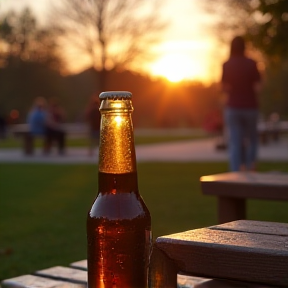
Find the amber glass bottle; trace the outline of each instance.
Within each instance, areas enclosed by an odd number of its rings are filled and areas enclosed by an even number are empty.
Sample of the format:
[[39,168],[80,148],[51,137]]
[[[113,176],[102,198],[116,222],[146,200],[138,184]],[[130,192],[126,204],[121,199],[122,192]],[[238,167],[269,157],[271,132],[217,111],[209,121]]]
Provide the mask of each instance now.
[[149,211],[139,193],[138,188],[135,150],[132,120],[131,116],[133,109],[131,98],[132,94],[128,92],[114,91],[116,92],[104,92],[100,94],[101,106],[100,105],[101,119],[99,157],[98,188],[98,194],[87,217],[88,267],[88,288],[147,288],[147,274],[151,241],[151,219]]

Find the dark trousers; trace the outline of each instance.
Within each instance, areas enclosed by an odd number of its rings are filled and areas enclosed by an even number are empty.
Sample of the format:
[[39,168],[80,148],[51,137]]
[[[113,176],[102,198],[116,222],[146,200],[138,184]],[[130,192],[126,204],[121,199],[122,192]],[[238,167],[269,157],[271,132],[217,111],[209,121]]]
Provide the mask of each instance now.
[[66,134],[65,132],[61,130],[57,130],[49,127],[46,128],[45,143],[45,153],[50,153],[53,143],[55,142],[58,148],[59,155],[64,153],[65,145],[65,138]]

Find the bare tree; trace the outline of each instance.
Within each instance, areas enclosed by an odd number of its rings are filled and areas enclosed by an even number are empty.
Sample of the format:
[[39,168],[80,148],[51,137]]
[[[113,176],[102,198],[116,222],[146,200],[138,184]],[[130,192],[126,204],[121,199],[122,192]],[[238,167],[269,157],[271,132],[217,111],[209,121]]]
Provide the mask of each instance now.
[[66,39],[78,49],[90,57],[92,66],[102,72],[103,77],[101,90],[105,89],[104,77],[105,70],[113,68],[125,68],[133,66],[140,61],[149,57],[149,51],[152,45],[161,39],[161,34],[167,25],[159,18],[159,0],[148,1],[142,0],[61,0],[60,4],[53,8],[53,20],[56,25],[60,25],[65,32]]

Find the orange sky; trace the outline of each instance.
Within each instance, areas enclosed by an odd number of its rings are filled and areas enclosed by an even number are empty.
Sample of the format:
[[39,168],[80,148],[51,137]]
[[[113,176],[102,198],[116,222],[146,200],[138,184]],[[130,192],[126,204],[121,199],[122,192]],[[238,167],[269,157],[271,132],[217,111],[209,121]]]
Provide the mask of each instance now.
[[[172,81],[179,81],[183,79],[198,80],[208,83],[212,81],[218,81],[220,77],[221,64],[225,59],[227,55],[227,47],[221,47],[216,38],[208,28],[209,26],[213,25],[213,20],[211,16],[206,14],[201,7],[198,0],[163,0],[163,5],[162,14],[164,18],[169,19],[170,24],[169,28],[163,38],[163,42],[153,49],[160,57],[152,63],[147,63],[144,68],[147,71],[152,75],[157,76],[162,75]],[[48,2],[54,0],[0,0],[0,9],[3,11],[11,7],[20,9],[28,3],[37,14],[44,13]],[[88,64],[83,61],[83,68]],[[83,69],[77,63],[78,69]]]

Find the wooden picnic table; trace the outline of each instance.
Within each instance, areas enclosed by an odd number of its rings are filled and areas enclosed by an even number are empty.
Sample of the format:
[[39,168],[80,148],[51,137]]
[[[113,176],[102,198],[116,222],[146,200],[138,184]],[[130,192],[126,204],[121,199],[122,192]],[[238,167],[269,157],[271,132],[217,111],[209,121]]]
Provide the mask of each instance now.
[[[288,287],[288,224],[256,221],[241,220],[220,225],[197,229],[160,237],[154,243],[149,272],[149,288],[184,288],[188,287],[203,288],[237,288],[235,287],[257,288],[278,287]],[[87,288],[87,260],[71,263],[69,267],[58,266],[34,272],[30,275],[25,275],[1,281],[2,288]]]
[[206,195],[212,195],[217,197],[218,207],[218,223],[224,223],[236,220],[246,219],[246,199],[254,199],[271,200],[288,201],[288,174],[283,173],[238,172],[228,172],[213,175],[203,176],[200,178],[202,193]]
[[[245,220],[240,220],[220,225],[187,231],[157,238],[154,247],[151,259],[150,276],[150,287],[157,288],[177,288],[176,283],[177,273],[219,279],[217,280],[210,280],[203,283],[199,287],[266,287],[273,285],[277,287],[288,287],[288,224]],[[233,281],[243,281],[242,284],[238,282],[230,282]],[[252,286],[253,282],[256,286]]]

